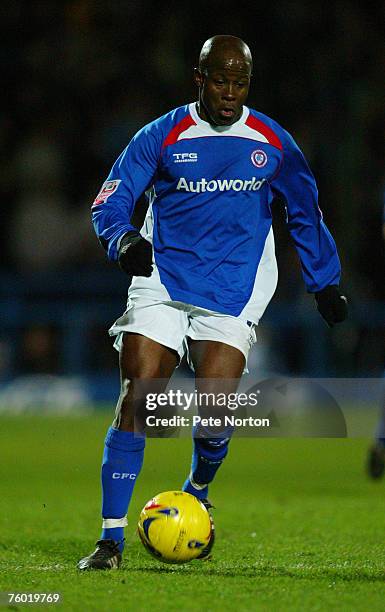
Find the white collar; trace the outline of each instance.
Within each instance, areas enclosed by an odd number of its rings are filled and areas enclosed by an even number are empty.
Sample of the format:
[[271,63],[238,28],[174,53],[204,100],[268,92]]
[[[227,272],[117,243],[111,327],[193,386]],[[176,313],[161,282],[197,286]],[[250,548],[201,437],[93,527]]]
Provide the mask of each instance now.
[[228,132],[244,124],[249,114],[249,109],[245,106],[241,107],[243,108],[242,113],[240,117],[237,121],[230,125],[218,126],[211,124],[199,117],[196,107],[196,102],[189,103],[189,112],[197,126],[199,126],[207,130],[212,130],[213,132],[220,133]]

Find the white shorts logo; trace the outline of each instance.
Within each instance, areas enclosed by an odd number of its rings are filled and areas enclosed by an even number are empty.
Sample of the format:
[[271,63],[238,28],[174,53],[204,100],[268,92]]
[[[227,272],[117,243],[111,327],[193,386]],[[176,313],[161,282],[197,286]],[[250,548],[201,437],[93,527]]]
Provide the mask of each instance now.
[[258,150],[253,151],[251,155],[251,160],[254,166],[261,168],[265,166],[268,160],[266,153],[262,150],[258,149]]
[[94,202],[93,205],[98,205],[106,202],[109,197],[116,191],[121,181],[117,179],[113,180],[107,181],[103,184],[101,189]]

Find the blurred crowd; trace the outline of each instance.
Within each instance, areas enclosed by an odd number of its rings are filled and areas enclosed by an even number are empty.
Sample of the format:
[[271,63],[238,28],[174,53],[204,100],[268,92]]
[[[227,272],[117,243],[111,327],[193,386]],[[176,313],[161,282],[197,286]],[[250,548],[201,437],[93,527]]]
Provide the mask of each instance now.
[[[292,133],[304,151],[317,178],[323,215],[337,241],[344,269],[343,284],[352,301],[384,299],[384,247],[381,230],[385,185],[385,109],[384,102],[385,64],[385,3],[341,0],[331,3],[298,0],[252,3],[240,0],[236,4],[219,1],[184,3],[180,2],[158,3],[148,0],[78,0],[61,2],[8,0],[2,1],[3,110],[0,123],[2,155],[1,189],[4,213],[0,227],[1,271],[18,275],[95,267],[108,270],[106,259],[95,238],[90,223],[90,206],[117,155],[141,126],[164,113],[197,97],[191,74],[204,39],[219,32],[241,36],[251,47],[255,64],[249,104],[279,121]],[[286,231],[281,211],[277,207],[275,220],[280,268],[279,300],[301,299],[304,291],[295,254]],[[139,224],[144,210],[140,203],[135,218]]]

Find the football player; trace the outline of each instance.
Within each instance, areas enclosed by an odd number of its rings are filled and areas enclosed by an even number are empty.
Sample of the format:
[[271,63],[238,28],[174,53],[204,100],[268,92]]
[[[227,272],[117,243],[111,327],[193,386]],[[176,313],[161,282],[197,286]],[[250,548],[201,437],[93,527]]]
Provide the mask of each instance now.
[[[127,309],[110,329],[120,356],[121,389],[114,422],[106,436],[102,467],[102,533],[94,552],[80,561],[78,566],[80,570],[114,568],[121,564],[127,510],[143,461],[145,434],[138,418],[138,398],[144,400],[143,381],[153,381],[157,390],[163,389],[185,353],[195,370],[197,391],[233,393],[246,365],[248,353],[256,338],[256,327],[273,295],[277,284],[277,268],[272,227],[271,202],[276,195],[285,201],[287,212],[287,223],[300,258],[306,288],[315,298],[318,310],[330,326],[345,319],[347,312],[346,300],[339,290],[340,264],[334,241],[323,220],[318,204],[315,180],[301,151],[289,133],[271,118],[245,105],[252,75],[252,58],[248,46],[236,36],[220,35],[211,38],[203,45],[194,77],[198,92],[198,100],[175,109],[147,125],[136,134],[115,163],[92,208],[95,231],[109,258],[118,262],[130,279]],[[191,469],[182,489],[204,500],[208,498],[208,487],[227,454],[232,430],[212,431],[199,428],[193,431],[193,453]],[[130,221],[138,198],[146,191],[150,206],[143,226],[139,231]]]

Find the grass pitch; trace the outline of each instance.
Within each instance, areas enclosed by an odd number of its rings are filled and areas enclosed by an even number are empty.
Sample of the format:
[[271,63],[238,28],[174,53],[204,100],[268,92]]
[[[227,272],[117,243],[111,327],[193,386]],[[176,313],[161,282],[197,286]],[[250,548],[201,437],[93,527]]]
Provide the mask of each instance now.
[[[126,531],[127,545],[122,570],[109,572],[79,573],[75,566],[78,559],[91,551],[100,531],[99,467],[103,440],[111,415],[94,414],[87,417],[1,417],[0,422],[0,590],[18,592],[60,592],[62,597],[61,610],[157,610],[162,611],[199,610],[383,610],[385,597],[385,482],[371,483],[365,475],[363,468],[368,442],[364,440],[233,439],[227,460],[210,491],[210,497],[217,508],[214,512],[217,538],[212,561],[196,561],[180,566],[163,565],[149,557],[136,536],[136,521],[142,505],[158,491],[180,488],[188,470],[190,459],[189,440],[148,440],[144,468],[136,486]],[[32,609],[15,604],[12,609]]]

